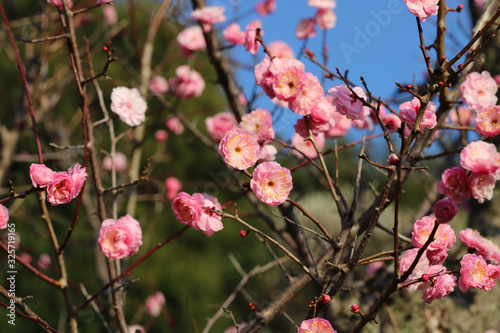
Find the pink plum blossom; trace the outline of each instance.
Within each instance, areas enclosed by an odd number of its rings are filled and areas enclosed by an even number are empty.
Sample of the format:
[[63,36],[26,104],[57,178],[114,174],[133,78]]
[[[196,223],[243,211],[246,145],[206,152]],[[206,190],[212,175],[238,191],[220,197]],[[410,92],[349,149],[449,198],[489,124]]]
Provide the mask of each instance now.
[[267,47],[270,53],[273,57],[280,58],[284,58],[293,59],[295,56],[293,49],[286,43],[282,41],[273,41],[267,45]]
[[469,251],[474,250],[474,254],[481,256],[486,260],[491,261],[497,264],[500,264],[500,251],[499,247],[490,240],[485,238],[476,230],[470,228],[466,228],[466,229],[459,232],[459,239],[464,245],[468,247]]
[[172,210],[178,222],[185,224],[196,230],[202,230],[207,236],[211,236],[215,232],[223,229],[223,225],[221,221],[221,216],[209,210],[209,209],[222,210],[221,206],[217,199],[204,193],[203,194],[195,193],[192,196],[184,192],[180,192],[172,202]]
[[289,102],[297,97],[302,91],[304,87],[306,79],[306,73],[298,67],[294,66],[289,66],[281,69],[274,77],[272,86],[275,94],[278,99]]
[[148,87],[151,92],[156,95],[161,95],[167,92],[169,88],[168,82],[163,76],[157,75],[156,75],[149,80]]
[[433,300],[440,299],[446,296],[453,291],[457,284],[456,282],[457,280],[456,276],[449,274],[441,274],[432,281],[431,287],[427,288],[422,298],[423,298],[424,302],[430,304]]
[[[356,97],[349,89],[346,85],[340,84],[329,89],[329,93],[333,96],[332,104],[336,107],[336,110],[345,116],[349,119],[353,120],[358,119],[362,119],[368,115],[369,115],[370,111],[369,107],[363,106],[362,102],[356,98]],[[353,90],[355,94],[366,101],[367,99],[366,94],[361,87],[355,87],[351,90]]]
[[[401,119],[407,123],[412,129],[414,126],[418,111],[419,111],[421,104],[419,99],[415,97],[412,101],[403,103],[399,106],[400,114]],[[420,127],[425,127],[430,129],[434,128],[437,124],[436,111],[436,106],[433,102],[429,102],[424,112],[424,115],[420,124]]]
[[[292,146],[302,153],[300,153],[295,150],[294,149],[293,153],[300,158],[303,158],[303,153],[307,157],[313,159],[318,157],[317,152],[312,142],[308,140],[304,140],[304,138],[300,134],[296,133],[291,137],[291,142]],[[325,138],[322,132],[319,134],[314,136],[314,139],[319,150],[322,151],[325,145]]]
[[315,19],[317,24],[318,24],[319,29],[323,30],[327,30],[332,28],[336,26],[337,17],[335,13],[332,9],[318,9],[315,15]]
[[201,75],[196,71],[190,68],[186,65],[180,65],[176,70],[176,77],[169,80],[169,84],[172,92],[177,96],[183,99],[198,97],[201,95],[205,88],[205,83]]
[[432,265],[440,265],[445,261],[448,256],[448,249],[446,248],[438,248],[440,249],[430,250],[426,250],[425,253],[429,261],[429,263],[432,268]]
[[163,293],[159,291],[157,291],[146,299],[146,310],[151,317],[158,317],[161,312],[162,309],[165,304],[165,297]]
[[295,33],[298,39],[302,39],[311,38],[315,36],[316,36],[316,32],[315,28],[316,22],[315,18],[305,18],[300,21],[297,26],[295,30]]
[[216,210],[221,211],[222,209],[220,204],[217,199],[209,195],[204,193],[200,194],[196,193],[192,195],[200,202],[203,202],[202,207],[201,205],[202,210],[200,218],[193,221],[191,225],[195,230],[202,230],[206,236],[212,236],[214,232],[219,231],[223,229],[223,225],[221,221],[221,216],[207,209],[207,208]]
[[474,112],[468,107],[464,105],[461,105],[456,108],[452,109],[449,114],[448,118],[450,122],[456,125],[464,126],[468,126],[472,124],[474,120]]
[[301,324],[297,332],[298,333],[337,333],[337,331],[333,329],[329,321],[321,318],[313,318],[308,320],[304,320]]
[[[127,158],[124,154],[120,152],[116,152],[114,158],[114,167],[117,172],[121,171],[125,169],[127,164]],[[103,160],[103,168],[106,170],[112,170],[112,160],[110,155],[106,155]]]
[[492,175],[496,178],[498,173],[500,172],[500,153],[496,150],[496,146],[491,143],[487,143],[483,141],[475,141],[468,144],[460,153],[460,163],[462,167],[476,173],[483,173]]
[[332,117],[329,121],[330,127],[327,131],[324,132],[325,137],[330,138],[337,137],[341,137],[345,136],[350,129],[352,125],[352,121],[342,114],[336,111],[336,107],[334,113],[333,111]]
[[485,199],[490,200],[492,199],[494,191],[497,178],[489,174],[485,174],[473,172],[469,174],[469,182],[472,196],[480,203],[483,203]]
[[297,97],[302,91],[304,87],[306,80],[306,75],[304,71],[300,68],[295,66],[290,66],[281,69],[274,77],[273,81],[272,86],[274,93],[278,99],[283,100],[289,102]]
[[270,98],[276,97],[272,86],[275,76],[284,68],[294,66],[301,70],[305,70],[305,67],[303,63],[296,59],[280,58],[275,58],[271,61],[268,57],[264,57],[260,64],[255,66],[254,76],[257,85],[259,85]]
[[107,25],[110,26],[111,26],[115,25],[118,21],[118,15],[115,7],[113,6],[107,6],[103,8],[103,15]]
[[244,44],[246,51],[247,51],[254,55],[256,54],[260,46],[260,43],[256,40],[257,34],[257,30],[253,28],[252,28],[245,30],[245,37]]
[[295,113],[299,115],[304,116],[312,114],[314,108],[318,107],[318,105],[324,97],[324,93],[323,88],[320,83],[317,77],[312,74],[308,72],[306,76],[305,84],[301,91],[296,98],[289,101],[289,108]]
[[[326,131],[330,128],[329,122],[319,122],[314,120],[314,119],[309,118],[307,119],[309,127],[309,128],[313,134],[313,135],[317,135]],[[299,118],[294,126],[295,131],[303,138],[308,138],[309,134],[308,128],[306,124],[305,118]]]
[[118,115],[121,120],[130,126],[137,126],[141,124],[145,121],[145,115],[147,108],[146,102],[140,94],[138,88],[116,87],[112,90],[111,97],[111,110]]
[[184,127],[178,117],[169,117],[165,122],[165,126],[166,126],[168,130],[177,135],[181,135],[184,131]]
[[9,212],[7,208],[4,205],[0,204],[0,229],[4,229],[7,228],[9,217]]
[[155,140],[159,142],[163,142],[167,141],[168,137],[168,132],[166,130],[160,129],[156,131],[155,130],[154,136]]
[[260,162],[270,161],[274,161],[277,153],[278,152],[276,147],[272,145],[268,144],[266,145],[264,145],[261,149],[261,153],[259,159]]
[[447,199],[442,199],[437,202],[434,207],[434,212],[436,219],[436,223],[446,223],[452,220],[458,212],[458,208],[456,204],[452,201]]
[[188,225],[192,225],[193,222],[200,219],[202,213],[202,209],[204,204],[204,199],[197,196],[192,196],[184,192],[180,192],[174,199],[172,203],[172,210],[177,221],[183,224]]
[[307,0],[307,5],[313,7],[320,9],[331,9],[336,8],[336,0]]
[[202,29],[204,32],[208,32],[212,30],[212,25],[218,23],[225,21],[226,17],[223,14],[226,8],[222,6],[207,6],[202,8],[197,9],[191,12],[191,17],[197,20],[201,23]]
[[500,267],[492,264],[487,264],[483,257],[473,254],[465,254],[461,260],[461,267],[460,271],[461,275],[458,281],[458,284],[461,291],[465,293],[470,288],[479,288],[485,290],[491,290],[500,276]]
[[500,132],[500,106],[489,106],[478,110],[478,112],[474,122],[475,127],[478,133],[483,136],[490,138],[497,136]]
[[205,118],[205,123],[207,130],[208,134],[211,136],[214,141],[218,143],[225,136],[227,132],[237,127],[238,125],[237,121],[233,113],[229,112],[222,112],[210,117]]
[[366,118],[352,120],[352,125],[356,128],[361,129],[365,129],[369,131],[372,131],[374,128],[372,119],[369,117],[364,117]]
[[[418,220],[413,224],[412,238],[412,242],[416,247],[421,248],[425,244],[429,237],[433,229],[436,217],[425,216]],[[431,242],[427,248],[429,250],[448,249],[452,247],[456,240],[455,234],[452,228],[447,224],[440,224],[434,237],[434,241]]]
[[40,164],[32,163],[30,167],[30,177],[32,181],[33,186],[39,188],[44,188],[48,186],[52,181],[54,177],[55,173],[55,172],[43,164]]
[[68,169],[68,174],[72,177],[74,185],[73,192],[73,198],[77,196],[83,186],[87,176],[86,169],[81,167],[80,164],[76,163],[73,167]]
[[219,147],[219,153],[223,158],[224,162],[236,169],[240,170],[244,170],[255,165],[260,156],[260,147],[256,137],[251,133],[242,129],[237,128],[228,132],[220,142]]
[[313,107],[311,110],[311,114],[309,115],[313,118],[312,119],[318,122],[328,122],[332,117],[335,110],[334,106],[331,103],[324,95]]
[[74,199],[79,193],[84,183],[87,176],[85,168],[82,169],[79,164],[76,164],[74,168],[70,168],[67,172],[57,172],[54,174],[52,182],[47,186],[47,201],[53,206],[67,203]]
[[261,202],[271,206],[277,206],[286,201],[293,186],[291,173],[289,169],[282,167],[278,162],[263,162],[256,167],[253,172],[253,176],[250,182],[250,187]]
[[241,122],[239,123],[239,127],[253,134],[257,139],[257,141],[266,141],[274,138],[275,134],[274,130],[272,127],[272,114],[266,109],[262,109],[258,108],[243,116]]
[[399,116],[396,115],[391,113],[387,113],[381,117],[382,122],[384,123],[386,127],[389,131],[393,131],[396,130],[401,127],[401,124],[402,122]]
[[196,25],[186,28],[177,35],[177,40],[180,51],[182,55],[186,57],[192,55],[195,51],[204,50],[206,47],[206,43],[201,26]]
[[441,176],[441,180],[438,184],[438,189],[441,194],[448,196],[448,198],[456,203],[462,202],[462,198],[465,199],[469,198],[471,196],[471,192],[467,175],[466,171],[462,168],[457,166],[449,169],[446,169]]
[[51,263],[51,259],[49,255],[45,253],[42,253],[36,263],[37,266],[40,270],[44,270],[48,268],[49,267]]
[[439,7],[438,4],[440,0],[404,0],[404,1],[408,8],[409,12],[413,14],[417,17],[423,22],[429,17],[433,15],[437,15]]
[[498,88],[496,81],[493,79],[488,71],[484,71],[480,74],[476,72],[469,73],[460,87],[463,102],[467,104],[470,108],[478,110],[495,105],[498,99],[496,95]]
[[[420,258],[417,264],[405,282],[412,280],[418,279],[424,274],[429,274],[430,265],[426,255],[424,253]],[[415,260],[418,253],[418,249],[414,248],[407,251],[401,259],[399,269],[401,274],[404,274],[410,267]],[[422,282],[418,283],[414,283],[409,285],[404,288],[410,292],[417,290]]]
[[139,222],[131,216],[127,214],[116,221],[113,219],[107,219],[103,221],[99,232],[98,243],[101,250],[106,257],[113,260],[117,260],[134,255],[138,252],[139,248],[142,244],[142,231]]
[[276,0],[264,0],[258,2],[255,7],[255,11],[261,16],[265,16],[271,13],[276,10],[277,6],[276,4]]
[[32,259],[31,255],[25,252],[24,252],[20,254],[19,255],[19,260],[23,261],[24,263],[29,264],[31,263]]
[[232,23],[226,27],[223,31],[223,38],[227,41],[234,44],[239,44],[244,45],[245,41],[245,32],[241,31],[241,30],[240,26],[236,23]]
[[177,178],[173,177],[169,177],[165,180],[166,194],[166,198],[171,201],[173,201],[176,197],[182,187],[181,183]]

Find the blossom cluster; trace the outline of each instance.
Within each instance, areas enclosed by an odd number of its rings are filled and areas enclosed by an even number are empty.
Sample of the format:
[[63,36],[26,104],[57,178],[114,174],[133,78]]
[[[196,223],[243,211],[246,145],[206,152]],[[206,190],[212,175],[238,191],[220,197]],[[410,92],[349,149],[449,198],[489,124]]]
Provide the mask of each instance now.
[[454,246],[456,239],[453,229],[447,224],[437,224],[436,217],[426,216],[414,223],[412,235],[412,242],[416,248],[408,250],[401,260],[400,269],[401,274],[407,271],[416,259],[419,250],[428,240],[435,225],[438,226],[434,239],[424,251],[417,264],[408,278],[404,283],[406,290],[413,291],[419,289],[426,289],[423,298],[424,302],[430,303],[434,300],[443,298],[454,290],[457,285],[463,293],[471,288],[491,290],[500,276],[500,248],[489,240],[483,237],[475,230],[468,228],[459,232],[459,240],[468,247],[469,253],[463,256],[460,262],[460,276],[457,284],[457,279],[443,264],[448,255],[448,250]]
[[481,203],[492,198],[496,182],[500,177],[500,154],[497,150],[494,144],[483,142],[485,141],[475,141],[468,144],[460,153],[460,161],[461,167],[456,166],[445,170],[438,185],[438,190],[445,195],[451,200],[457,203],[472,196]]
[[476,116],[474,122],[475,128],[480,135],[490,138],[500,134],[500,106],[496,105],[498,99],[496,95],[498,88],[496,80],[492,78],[490,73],[486,71],[481,72],[483,73],[473,72],[468,75],[460,87],[462,100],[465,103],[472,109],[476,111]]
[[[456,277],[446,273],[447,269],[443,264],[448,255],[448,250],[454,245],[456,238],[454,231],[448,224],[439,224],[434,239],[425,250],[414,269],[405,282],[409,283],[406,287],[407,290],[412,291],[419,289],[426,289],[423,298],[425,303],[431,303],[433,300],[442,298],[454,290],[456,286]],[[402,257],[400,265],[400,271],[402,274],[407,271],[412,264],[416,259],[419,249],[422,248],[427,241],[436,223],[436,217],[426,216],[414,223],[412,235],[412,239],[413,245],[417,247],[410,250]],[[430,275],[435,275],[431,281],[420,280],[420,277],[425,274]],[[411,280],[415,283],[410,283]]]
[[37,188],[46,188],[47,194],[47,200],[52,206],[69,203],[72,200],[78,195],[85,182],[87,176],[86,169],[81,167],[78,163],[73,167],[68,169],[68,171],[56,172],[52,170],[43,164],[37,164],[33,163],[30,167],[30,176],[33,186]]
[[[268,152],[263,152],[258,140],[260,138],[263,143],[269,135],[269,129],[264,126],[257,126],[255,122],[265,124],[267,111],[261,110],[256,110],[244,117],[240,125],[254,132],[252,132],[239,128],[235,128],[227,132],[219,144],[219,152],[226,164],[238,170],[245,170],[254,166],[260,159],[262,162],[255,167],[250,183],[250,187],[259,199],[268,205],[275,206],[279,205],[287,199],[292,187],[292,178],[290,170],[281,166],[279,163],[270,161],[263,161],[265,159],[274,159],[274,154],[271,153],[272,156],[265,156]],[[273,146],[267,145],[267,151]]]

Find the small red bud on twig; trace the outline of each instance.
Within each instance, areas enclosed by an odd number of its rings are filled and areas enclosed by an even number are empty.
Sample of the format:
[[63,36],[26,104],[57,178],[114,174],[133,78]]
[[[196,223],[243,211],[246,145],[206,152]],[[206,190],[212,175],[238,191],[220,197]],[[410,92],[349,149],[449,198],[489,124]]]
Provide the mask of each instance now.
[[412,87],[412,85],[411,84],[407,84],[406,88],[409,89],[413,88]]
[[326,294],[322,294],[320,297],[321,301],[323,304],[327,304],[331,301],[331,297],[330,296]]
[[239,233],[239,236],[242,237],[246,237],[247,236],[247,232],[245,230],[241,230]]
[[105,52],[106,52],[110,49],[106,46],[103,46],[102,50]]
[[357,314],[358,312],[359,314],[359,306],[355,304],[354,303],[351,307],[350,311],[353,313]]
[[428,274],[422,274],[421,279],[423,282],[426,282],[430,280],[430,275]]
[[399,161],[399,157],[396,154],[392,153],[391,153],[388,158],[387,161],[390,165],[397,165]]
[[462,70],[463,68],[463,64],[459,64],[458,67],[459,70]]
[[458,5],[456,10],[458,11],[456,12],[461,12],[459,11],[463,10],[464,6],[463,4],[460,4]]
[[315,53],[310,51],[307,47],[305,50],[305,52],[308,56],[313,57],[315,56]]

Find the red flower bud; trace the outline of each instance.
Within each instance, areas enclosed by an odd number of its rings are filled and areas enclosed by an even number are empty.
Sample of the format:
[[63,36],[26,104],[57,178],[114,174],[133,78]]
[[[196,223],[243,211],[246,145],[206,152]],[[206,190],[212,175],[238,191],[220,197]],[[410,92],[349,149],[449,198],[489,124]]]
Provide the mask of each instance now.
[[430,280],[430,275],[428,274],[422,274],[421,279],[422,281],[426,282]]
[[319,297],[321,298],[321,302],[324,304],[328,304],[331,300],[331,297],[330,296],[326,294],[323,294]]
[[359,314],[359,306],[355,304],[354,303],[351,307],[350,311],[353,313],[357,314],[358,312]]

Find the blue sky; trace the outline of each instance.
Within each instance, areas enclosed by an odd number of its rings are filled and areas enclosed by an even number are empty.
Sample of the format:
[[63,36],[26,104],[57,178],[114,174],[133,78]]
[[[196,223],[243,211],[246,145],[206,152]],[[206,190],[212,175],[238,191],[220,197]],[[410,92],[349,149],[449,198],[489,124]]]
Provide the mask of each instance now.
[[[334,73],[337,66],[343,74],[348,69],[350,80],[361,86],[360,76],[364,77],[374,95],[384,98],[392,98],[397,89],[395,82],[405,83],[422,82],[426,73],[422,55],[419,47],[419,39],[415,17],[408,10],[403,0],[387,0],[383,1],[367,0],[348,1],[338,0],[336,9],[337,23],[335,27],[327,31],[327,44],[330,51],[328,67]],[[315,9],[307,6],[307,0],[277,0],[277,10],[268,16],[262,18],[264,33],[263,37],[266,43],[278,40],[286,41],[297,53],[304,41],[298,40],[294,33],[297,24],[303,18],[314,17]],[[448,33],[453,34],[453,43],[446,44],[450,59],[466,44],[471,25],[468,15],[465,11],[461,13],[449,13],[447,23]],[[227,9],[225,13],[228,19],[232,19],[231,4],[240,3],[239,13],[247,13],[258,1],[215,0],[208,1],[208,5],[224,5]],[[258,63],[265,56],[261,48],[255,58],[246,52],[242,46],[237,46],[232,53],[240,62]],[[431,17],[422,24],[427,45],[434,41],[436,22],[435,17]],[[317,36],[308,40],[307,46],[320,59],[322,43],[322,31],[318,30]],[[248,71],[238,71],[238,79],[244,86],[245,93],[249,94],[253,85],[253,74]],[[321,70],[307,59],[302,58],[307,70],[320,77],[322,75]],[[243,29],[252,20],[259,17],[256,13],[245,17],[237,21]],[[266,107],[271,110],[273,106],[265,96],[258,100],[257,107]],[[326,82],[325,90],[336,84],[341,84],[340,80]],[[448,6],[455,6],[462,2],[454,0],[448,2]],[[430,50],[429,55],[435,59],[435,53]],[[288,109],[284,114],[294,117]],[[283,136],[289,136],[293,132],[287,131]],[[459,23],[462,29],[456,29]]]

